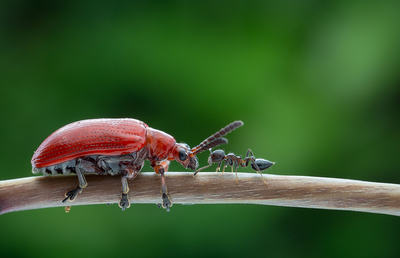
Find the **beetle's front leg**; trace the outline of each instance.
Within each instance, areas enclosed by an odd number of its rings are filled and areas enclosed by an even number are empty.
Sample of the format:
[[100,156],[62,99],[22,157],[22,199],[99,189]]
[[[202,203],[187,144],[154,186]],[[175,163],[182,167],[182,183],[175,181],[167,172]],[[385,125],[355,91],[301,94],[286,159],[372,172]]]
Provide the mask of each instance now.
[[161,162],[161,164],[164,168],[164,171],[167,172],[169,168],[170,161],[166,160],[165,160]]
[[155,172],[161,175],[161,186],[162,202],[163,200],[162,206],[165,210],[166,209],[168,213],[171,210],[169,209],[172,205],[172,202],[169,197],[167,192],[167,188],[165,178],[165,170],[163,166],[161,165],[157,165],[152,168],[156,171]]

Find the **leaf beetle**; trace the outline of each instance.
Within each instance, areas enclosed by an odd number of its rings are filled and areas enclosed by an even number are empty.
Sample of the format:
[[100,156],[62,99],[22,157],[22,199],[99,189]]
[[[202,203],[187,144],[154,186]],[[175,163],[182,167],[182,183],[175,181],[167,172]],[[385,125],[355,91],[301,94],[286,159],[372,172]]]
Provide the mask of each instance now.
[[79,184],[76,188],[66,192],[65,197],[61,202],[73,201],[88,184],[83,174],[116,175],[121,175],[122,187],[122,194],[119,206],[123,209],[131,207],[128,195],[129,188],[127,179],[134,179],[142,169],[145,160],[149,160],[152,167],[156,173],[161,175],[162,207],[168,211],[172,204],[167,192],[167,188],[164,174],[168,169],[170,160],[177,160],[183,167],[195,170],[199,165],[195,155],[203,151],[228,142],[223,136],[235,129],[243,125],[243,121],[236,121],[228,125],[209,137],[192,149],[185,143],[177,143],[173,136],[151,127],[141,121],[129,118],[122,119],[91,119],[74,122],[55,131],[41,144],[35,152],[31,161],[33,174],[41,173],[45,175],[68,174],[73,173],[77,174]]

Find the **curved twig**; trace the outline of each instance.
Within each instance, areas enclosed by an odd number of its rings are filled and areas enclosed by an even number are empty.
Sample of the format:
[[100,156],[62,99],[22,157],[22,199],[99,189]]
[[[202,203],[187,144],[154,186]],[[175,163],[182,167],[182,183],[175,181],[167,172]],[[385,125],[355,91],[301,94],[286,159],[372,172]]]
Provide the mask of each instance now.
[[[194,178],[193,173],[169,172],[166,177],[170,197],[174,204],[213,204],[232,203],[255,204],[326,209],[347,210],[387,214],[400,216],[400,185],[393,184],[366,182],[353,180],[299,176],[284,176],[263,174],[268,184],[264,184],[259,175],[252,173],[238,173],[239,180],[237,185],[234,173],[227,173],[220,175],[214,172],[200,173]],[[65,206],[61,201],[66,191],[75,187],[77,183],[77,176],[39,176],[10,180],[0,181],[0,214],[17,211],[52,207]],[[68,205],[81,205],[120,202],[121,184],[120,177],[88,175],[86,177],[89,184],[74,202],[68,203]],[[160,189],[161,184],[159,175],[151,172],[146,172],[129,182],[131,203],[161,203]]]

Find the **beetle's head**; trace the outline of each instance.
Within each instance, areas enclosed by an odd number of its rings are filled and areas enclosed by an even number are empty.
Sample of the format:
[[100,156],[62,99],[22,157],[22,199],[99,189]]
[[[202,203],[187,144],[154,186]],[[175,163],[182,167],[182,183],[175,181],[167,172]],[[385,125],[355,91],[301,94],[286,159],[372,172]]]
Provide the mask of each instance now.
[[189,168],[193,170],[197,170],[196,169],[199,165],[196,156],[192,154],[189,145],[188,145],[184,143],[176,143],[173,152],[174,159],[184,166],[185,168]]
[[217,132],[206,139],[198,145],[191,149],[187,144],[181,143],[176,143],[173,150],[173,158],[185,167],[194,170],[199,166],[196,156],[197,154],[209,149],[210,149],[219,145],[228,143],[227,139],[222,137],[230,132],[235,129],[243,125],[243,121],[236,121],[226,126]]

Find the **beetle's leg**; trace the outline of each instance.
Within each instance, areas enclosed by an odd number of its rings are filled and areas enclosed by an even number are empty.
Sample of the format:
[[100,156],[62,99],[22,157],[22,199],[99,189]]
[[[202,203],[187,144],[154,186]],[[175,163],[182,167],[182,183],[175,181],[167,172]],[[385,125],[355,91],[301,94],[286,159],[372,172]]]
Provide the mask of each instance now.
[[129,166],[123,170],[121,178],[122,186],[122,194],[121,199],[119,203],[119,207],[124,211],[125,209],[130,207],[130,203],[128,194],[129,192],[128,178],[131,179],[136,177],[138,173],[138,172],[136,169]]
[[75,169],[76,167],[76,173],[78,177],[79,185],[75,189],[68,191],[65,195],[66,198],[61,201],[64,203],[68,200],[72,202],[73,201],[74,201],[78,194],[82,192],[83,189],[87,186],[87,182],[83,174],[84,172],[83,168],[82,167],[82,163],[78,159]]
[[163,207],[165,209],[166,209],[168,213],[171,210],[168,208],[172,206],[172,203],[167,193],[167,189],[165,179],[164,170],[160,172],[161,176],[162,184],[161,192],[162,190]]
[[125,208],[130,208],[130,203],[128,195],[129,189],[128,183],[127,181],[127,177],[126,175],[122,175],[121,177],[122,187],[122,196],[120,201],[118,205],[124,212]]
[[164,167],[161,165],[157,165],[152,168],[156,171],[155,172],[161,175],[161,191],[163,203],[162,202],[162,207],[167,210],[168,213],[171,210],[168,208],[172,206],[172,203],[169,197],[167,192],[167,188],[165,178],[165,174],[164,176],[165,171]]
[[166,160],[165,160],[161,162],[161,164],[164,168],[165,172],[167,172],[169,168],[170,161]]

